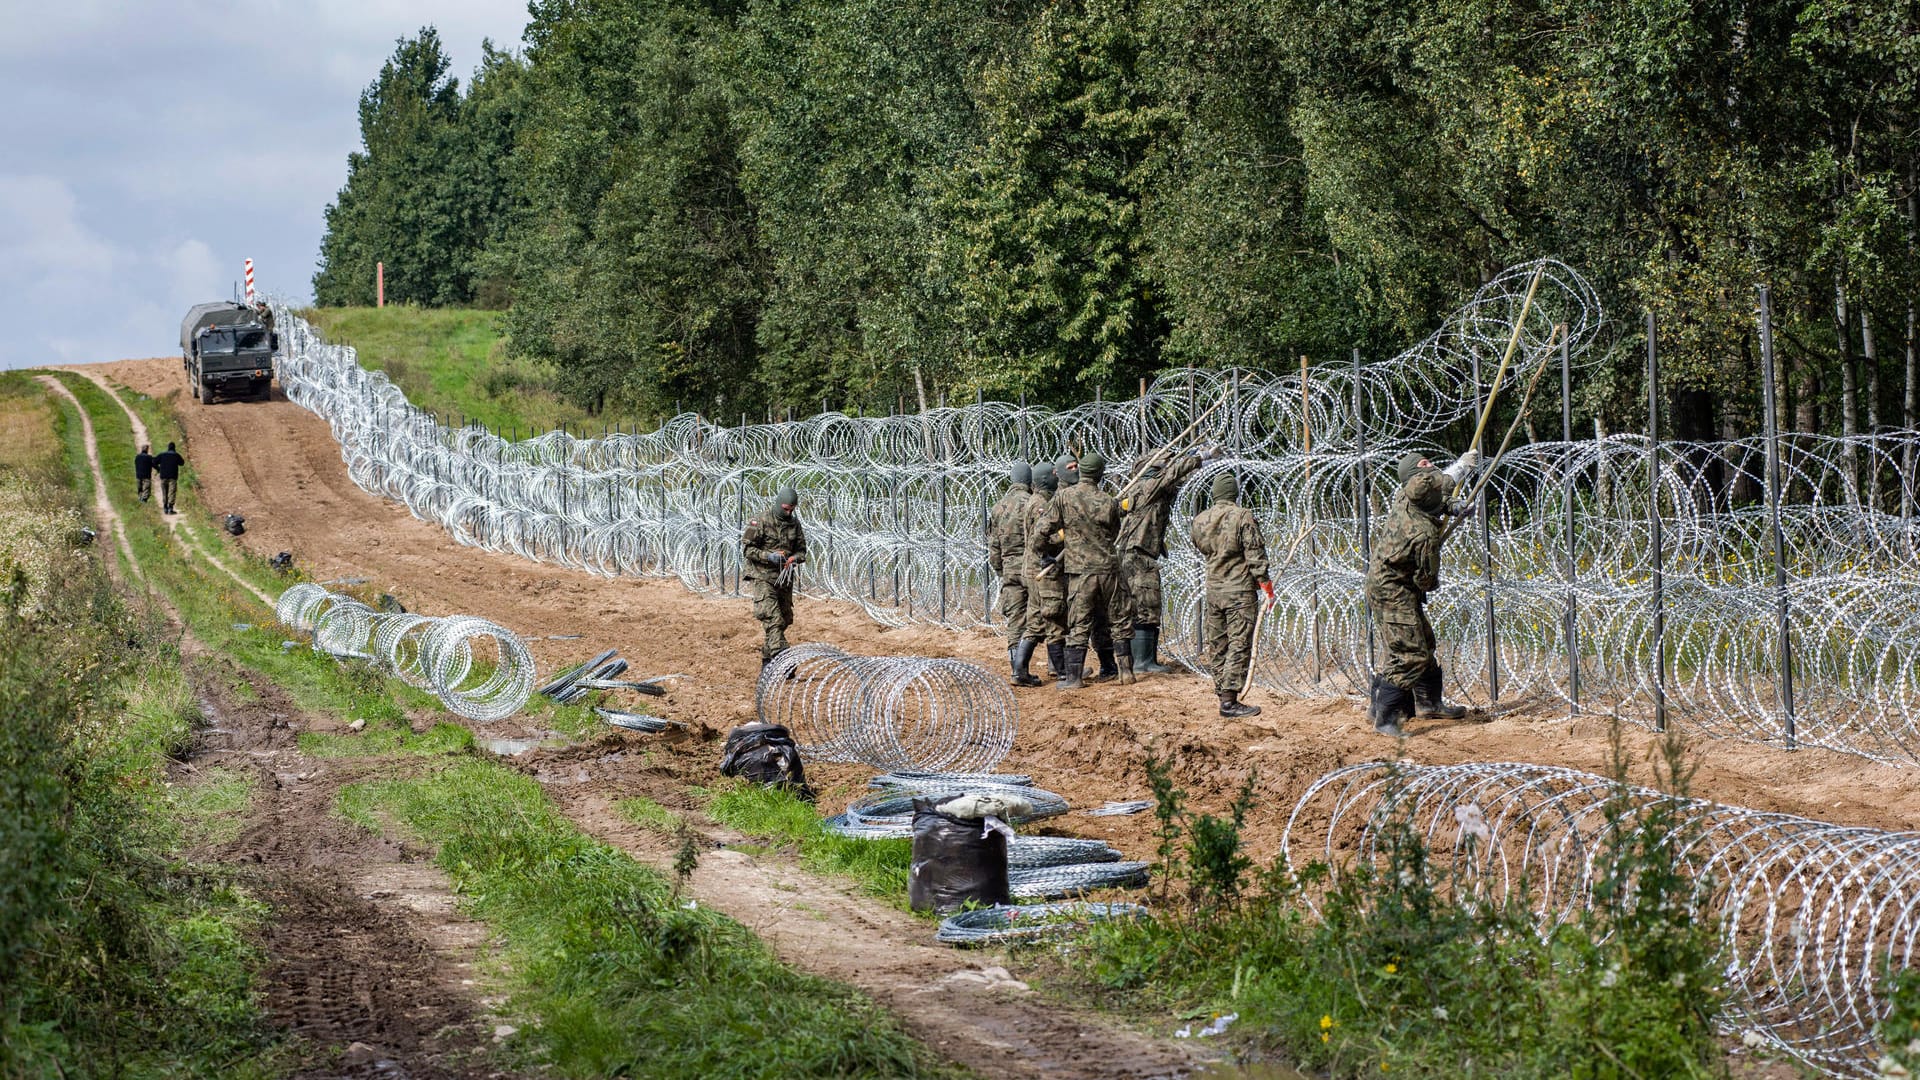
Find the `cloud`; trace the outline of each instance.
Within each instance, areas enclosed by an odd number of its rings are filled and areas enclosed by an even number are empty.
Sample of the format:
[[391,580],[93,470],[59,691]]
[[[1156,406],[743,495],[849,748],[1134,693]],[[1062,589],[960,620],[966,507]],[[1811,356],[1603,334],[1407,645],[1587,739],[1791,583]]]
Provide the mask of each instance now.
[[308,299],[327,205],[344,182],[346,155],[358,146],[357,97],[401,38],[436,25],[463,81],[479,60],[483,36],[506,48],[517,43],[527,15],[524,0],[338,0],[332,4],[265,0],[242,7],[189,0],[164,5],[77,0],[48,5],[0,0],[0,101],[0,143],[9,150],[0,178],[0,367],[169,353],[177,346],[177,318],[193,302],[227,295],[245,257],[255,258],[262,287],[298,300]]

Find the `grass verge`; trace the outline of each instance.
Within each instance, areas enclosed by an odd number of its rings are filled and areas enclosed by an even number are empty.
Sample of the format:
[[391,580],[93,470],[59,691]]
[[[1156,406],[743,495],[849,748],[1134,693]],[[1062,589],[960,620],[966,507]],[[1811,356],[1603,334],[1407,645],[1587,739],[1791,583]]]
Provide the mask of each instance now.
[[867,839],[844,837],[827,829],[817,810],[788,791],[734,781],[730,787],[719,787],[711,793],[706,810],[715,820],[754,837],[796,849],[802,866],[816,873],[845,876],[859,883],[864,891],[906,910],[911,850],[911,839]]
[[527,1054],[564,1075],[913,1077],[940,1071],[885,1013],[843,986],[796,973],[780,964],[740,925],[682,900],[674,882],[581,833],[555,812],[534,780],[488,762],[465,760],[418,779],[373,781],[342,789],[341,812],[363,825],[390,819],[436,850],[438,863],[451,875],[469,910],[504,938],[515,1009],[539,1021],[524,1033]]
[[[90,492],[83,451],[74,444],[78,421],[34,384],[13,375],[0,380],[0,415],[42,418],[23,446],[51,448],[22,466],[0,465],[0,681],[0,1015],[0,1076],[272,1076],[277,1048],[253,1001],[251,981],[259,960],[247,937],[264,913],[220,867],[190,860],[184,848],[222,827],[245,788],[225,781],[188,789],[167,786],[168,760],[186,748],[199,715],[175,642],[157,621],[125,603],[107,581],[98,546],[75,548],[81,492]],[[39,404],[15,410],[28,394]]]

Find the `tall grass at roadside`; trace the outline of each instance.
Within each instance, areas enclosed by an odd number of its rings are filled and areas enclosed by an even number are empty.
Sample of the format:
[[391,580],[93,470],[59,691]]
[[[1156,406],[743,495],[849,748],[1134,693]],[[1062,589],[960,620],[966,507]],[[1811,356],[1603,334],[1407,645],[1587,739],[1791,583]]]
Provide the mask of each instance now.
[[779,964],[762,944],[737,923],[682,900],[674,883],[608,846],[585,836],[555,812],[536,782],[510,769],[477,760],[454,763],[424,778],[361,783],[342,789],[339,807],[350,819],[375,828],[389,819],[435,850],[470,912],[503,936],[515,1010],[535,1021],[524,1033],[530,1059],[568,1076],[833,1077],[911,1077],[940,1072],[884,1012],[843,986],[797,973]]
[[[78,428],[31,383],[0,378],[0,414],[44,418],[28,445],[49,447],[62,469],[0,465],[0,503],[15,524],[0,534],[0,858],[0,1076],[257,1076],[272,1072],[272,1041],[255,1009],[250,985],[257,958],[245,935],[261,913],[217,868],[186,861],[181,852],[235,795],[231,788],[209,802],[178,798],[166,783],[167,759],[185,749],[199,716],[174,643],[156,620],[125,604],[106,581],[99,546],[75,548],[70,519],[78,501],[62,472],[85,465],[70,438]],[[38,400],[43,408],[15,410],[23,397]],[[56,587],[32,580],[50,573]]]

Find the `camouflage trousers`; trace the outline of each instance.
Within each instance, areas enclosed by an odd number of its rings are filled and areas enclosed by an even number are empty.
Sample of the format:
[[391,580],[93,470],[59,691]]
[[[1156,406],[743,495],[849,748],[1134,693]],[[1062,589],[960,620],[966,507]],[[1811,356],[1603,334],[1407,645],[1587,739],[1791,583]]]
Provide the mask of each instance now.
[[752,602],[753,617],[763,625],[764,637],[761,654],[763,660],[770,660],[788,647],[785,633],[793,620],[793,589],[791,585],[779,586],[768,580],[750,579],[745,583]]
[[1414,602],[1374,607],[1377,636],[1384,653],[1384,661],[1376,673],[1385,681],[1403,690],[1410,690],[1437,665],[1435,635],[1422,603]]
[[1027,609],[1025,636],[1038,640],[1045,644],[1063,644],[1067,635],[1067,608],[1065,588],[1059,576],[1053,578],[1036,580],[1027,591],[1026,601]]
[[1010,643],[1016,643],[1024,637],[1031,636],[1028,631],[1029,615],[1029,592],[1020,577],[1003,578],[999,593],[999,607],[1004,620],[1006,637]]
[[1246,689],[1258,610],[1258,594],[1250,592],[1219,593],[1209,589],[1205,599],[1205,626],[1206,660],[1219,694],[1237,694]]
[[1121,571],[1129,594],[1133,626],[1157,626],[1161,625],[1162,587],[1160,561],[1136,549],[1129,549],[1121,554]]
[[1132,638],[1133,616],[1131,601],[1124,578],[1117,572],[1099,572],[1087,574],[1069,575],[1067,583],[1067,620],[1066,643],[1069,647],[1086,647],[1091,643],[1095,649],[1111,648],[1116,638],[1122,640]]

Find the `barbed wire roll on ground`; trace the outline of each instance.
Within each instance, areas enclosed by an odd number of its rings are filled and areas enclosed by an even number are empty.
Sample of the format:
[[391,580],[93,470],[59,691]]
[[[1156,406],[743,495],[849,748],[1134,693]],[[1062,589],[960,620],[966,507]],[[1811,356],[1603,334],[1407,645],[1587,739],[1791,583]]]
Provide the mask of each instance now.
[[1323,859],[1339,872],[1357,865],[1384,867],[1388,825],[1405,825],[1428,847],[1431,880],[1472,904],[1526,901],[1542,936],[1589,909],[1610,848],[1628,838],[1654,807],[1670,815],[1684,844],[1676,855],[1695,886],[1690,903],[1696,917],[1716,920],[1726,996],[1721,1022],[1732,1033],[1755,1036],[1822,1072],[1843,1076],[1874,1076],[1875,1024],[1889,1008],[1878,983],[1884,971],[1909,967],[1920,935],[1920,834],[1849,827],[1618,785],[1604,777],[1562,768],[1514,763],[1477,763],[1443,766],[1377,762],[1338,768],[1317,780],[1296,803],[1282,838],[1282,852],[1296,866]]
[[[535,661],[519,636],[493,622],[473,616],[430,617],[414,613],[386,613],[315,584],[303,583],[288,587],[275,603],[276,618],[294,631],[311,633],[314,650],[342,657],[370,660],[412,686],[432,691],[452,713],[480,722],[499,720],[518,712],[532,693]],[[474,655],[477,642],[492,642],[491,654]]]
[[804,756],[825,761],[864,763],[877,768],[931,773],[989,771],[1010,750],[1019,719],[1017,705],[1005,680],[963,660],[917,657],[858,657],[820,643],[791,647],[764,666],[755,693],[759,720],[787,726]]

